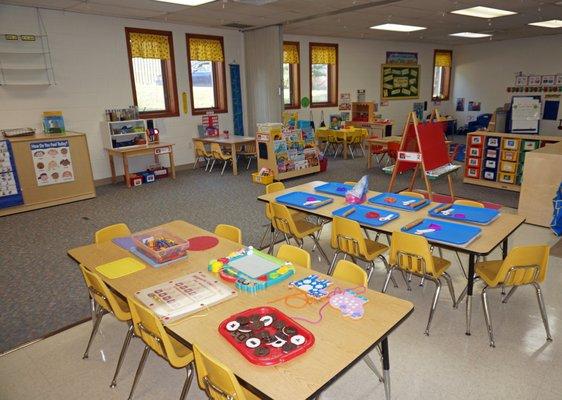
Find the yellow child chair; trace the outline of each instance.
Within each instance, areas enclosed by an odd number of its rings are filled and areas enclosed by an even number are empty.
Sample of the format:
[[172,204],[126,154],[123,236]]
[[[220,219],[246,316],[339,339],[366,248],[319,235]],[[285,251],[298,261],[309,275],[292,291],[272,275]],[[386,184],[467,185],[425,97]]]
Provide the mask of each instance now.
[[[441,282],[440,278],[443,277],[447,283],[453,303],[453,308],[456,308],[456,301],[451,278],[446,271],[451,265],[449,261],[439,257],[433,256],[430,251],[430,247],[427,239],[422,236],[396,231],[392,234],[390,252],[390,260],[391,266],[389,270],[383,287],[382,292],[385,293],[393,271],[397,269],[405,273],[416,275],[422,279],[422,282],[426,279],[433,281],[436,287],[425,332],[425,335],[429,335],[429,331],[441,290]],[[409,292],[411,288],[408,281],[405,279]]]
[[120,223],[112,225],[103,228],[95,232],[94,241],[95,244],[99,244],[110,241],[115,238],[129,236],[131,235],[131,232],[127,225],[123,223]]
[[276,257],[285,261],[291,262],[293,265],[297,265],[311,270],[311,258],[309,253],[305,250],[295,246],[283,243],[278,250]]
[[349,255],[355,263],[358,258],[369,264],[367,268],[368,276],[369,281],[375,267],[374,259],[378,258],[382,260],[388,270],[389,266],[383,253],[387,251],[388,247],[376,241],[364,237],[360,226],[358,222],[348,219],[335,216],[332,222],[331,241],[331,247],[336,250],[327,275],[332,275],[338,256],[343,252],[345,260]]
[[214,400],[259,400],[259,398],[249,391],[242,387],[235,376],[230,369],[218,361],[202,351],[199,346],[194,344],[193,350],[195,361],[195,366],[197,373],[197,379],[199,387],[204,390],[208,398]]
[[337,156],[340,149],[341,149],[343,153],[343,147],[348,139],[352,134],[351,133],[347,133],[341,130],[334,130],[336,131],[332,131],[334,135],[330,137],[330,140],[333,136],[333,146],[335,147],[334,158],[334,160]]
[[195,153],[196,159],[194,164],[193,169],[197,168],[200,160],[202,160],[206,162],[205,170],[206,172],[208,168],[212,158],[213,158],[212,153],[207,151],[203,142],[197,140],[193,143],[195,143]]
[[187,376],[180,396],[180,400],[184,400],[189,390],[193,376],[193,365],[194,359],[193,352],[168,334],[161,322],[151,311],[134,298],[128,298],[128,303],[130,308],[135,331],[135,335],[140,337],[145,344],[144,350],[137,369],[128,399],[132,400],[134,392],[144,368],[148,355],[151,350],[168,361],[171,366],[175,368],[186,368],[187,372]]
[[[310,237],[327,263],[329,264],[329,259],[319,243],[318,238],[323,226],[322,224],[315,224],[305,219],[295,219],[287,207],[281,204],[273,202],[271,203],[273,214],[272,223],[275,229],[283,234],[287,243],[290,244],[289,239],[291,236],[296,241],[301,249],[303,246],[303,241],[305,237]],[[274,243],[278,232],[274,232]]]
[[367,136],[364,129],[354,129],[351,134],[348,134],[348,138],[349,150],[353,159],[355,156],[353,150],[355,148],[359,147],[363,155],[363,157],[365,157],[365,153],[363,147],[363,139]]
[[225,224],[218,224],[215,229],[214,232],[216,235],[240,244],[242,244],[242,233],[240,229],[234,226]]
[[316,138],[318,143],[318,147],[319,151],[323,153],[327,150],[328,142],[328,134],[327,130],[323,129],[317,129],[315,133],[316,133]]
[[221,173],[222,176],[228,162],[232,162],[232,155],[230,154],[224,153],[221,147],[218,143],[211,143],[211,151],[213,159],[213,161],[209,170],[209,172],[211,172],[213,168],[216,161],[216,160],[223,161],[223,167]]
[[118,361],[117,365],[110,387],[115,387],[117,378],[119,373],[133,333],[133,328],[132,319],[128,304],[112,292],[98,275],[91,272],[80,264],[80,269],[89,292],[91,299],[93,299],[95,306],[93,317],[93,328],[84,354],[83,359],[89,358],[89,350],[98,331],[103,316],[109,313],[113,314],[119,321],[126,322],[129,326]]
[[247,167],[246,169],[248,170],[251,164],[252,159],[256,159],[257,157],[256,143],[247,143],[239,150],[237,152],[237,156],[244,156],[248,161]]
[[483,307],[489,338],[489,343],[491,347],[495,347],[493,328],[487,300],[487,291],[489,288],[508,287],[512,287],[501,302],[506,303],[519,286],[532,285],[535,289],[541,315],[546,333],[546,340],[552,341],[545,304],[539,283],[543,282],[547,274],[549,255],[549,246],[545,245],[532,245],[515,247],[509,252],[505,260],[485,261],[476,263],[475,267],[475,271],[479,278],[483,280],[485,284],[481,294]]

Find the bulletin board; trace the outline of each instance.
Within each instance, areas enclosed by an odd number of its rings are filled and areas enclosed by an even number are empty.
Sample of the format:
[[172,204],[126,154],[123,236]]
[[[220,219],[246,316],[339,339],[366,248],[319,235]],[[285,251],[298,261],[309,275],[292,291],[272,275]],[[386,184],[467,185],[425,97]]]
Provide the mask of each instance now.
[[420,75],[420,66],[387,64],[381,64],[381,100],[418,99],[419,97]]

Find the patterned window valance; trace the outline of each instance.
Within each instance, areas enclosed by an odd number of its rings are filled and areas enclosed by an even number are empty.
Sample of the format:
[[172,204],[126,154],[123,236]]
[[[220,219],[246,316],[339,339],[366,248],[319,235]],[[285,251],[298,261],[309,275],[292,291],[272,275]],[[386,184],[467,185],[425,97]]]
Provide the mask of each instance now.
[[438,67],[451,67],[452,65],[452,56],[451,52],[440,51],[436,51],[435,56],[435,66]]
[[331,46],[311,46],[311,64],[336,64],[337,60],[336,48]]
[[189,38],[189,43],[190,61],[202,61],[223,62],[224,60],[223,50],[221,41],[217,39],[205,38],[195,38],[191,37],[193,38]]
[[131,51],[131,56],[134,58],[143,58],[167,60],[170,59],[170,47],[167,35],[150,34],[134,32],[131,32],[129,36]]
[[292,44],[284,44],[283,47],[283,63],[295,64],[299,64],[300,61],[299,56],[299,51],[298,46],[299,45],[295,44],[290,43]]

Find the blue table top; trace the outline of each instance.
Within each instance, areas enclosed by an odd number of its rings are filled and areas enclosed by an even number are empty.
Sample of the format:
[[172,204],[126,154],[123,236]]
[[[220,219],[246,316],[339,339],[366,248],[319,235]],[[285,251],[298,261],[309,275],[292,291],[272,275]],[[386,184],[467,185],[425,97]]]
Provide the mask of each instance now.
[[[361,205],[348,205],[332,212],[332,215],[347,218],[359,222],[360,224],[369,225],[375,227],[380,227],[393,220],[399,218],[400,214],[398,212],[394,212],[378,208]],[[355,211],[347,215],[343,215],[347,212],[353,209]]]
[[[382,206],[396,208],[409,211],[416,211],[428,205],[430,202],[426,199],[420,204],[417,203],[421,201],[419,198],[411,196],[404,195],[393,193],[382,193],[367,200],[371,203]],[[410,204],[418,204],[413,207]]]

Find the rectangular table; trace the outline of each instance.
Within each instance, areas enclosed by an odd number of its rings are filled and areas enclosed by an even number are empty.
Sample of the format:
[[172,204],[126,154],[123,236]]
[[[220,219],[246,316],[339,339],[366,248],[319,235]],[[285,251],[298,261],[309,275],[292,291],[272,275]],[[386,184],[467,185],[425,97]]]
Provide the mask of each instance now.
[[[211,137],[213,136],[193,138],[193,141],[200,141],[206,143],[217,143],[223,146],[229,146],[231,150],[233,169],[233,175],[238,175],[237,156],[237,146],[250,143],[255,143],[255,137],[230,135],[228,138],[222,136]],[[196,153],[194,157],[197,157]]]
[[[514,214],[503,213],[494,221],[490,224],[485,226],[479,226],[482,230],[481,236],[465,247],[457,246],[429,241],[432,245],[468,254],[469,260],[469,267],[467,281],[466,322],[466,334],[470,336],[471,320],[471,310],[476,257],[487,255],[501,245],[503,259],[507,256],[509,238],[514,231],[525,222],[525,218]],[[427,217],[429,210],[435,207],[440,203],[433,202],[418,211],[404,211],[377,205],[373,206],[400,212],[400,218],[393,220],[386,224],[377,228],[364,224],[360,224],[365,228],[386,234],[391,234],[395,231],[399,231],[404,226],[413,221]],[[314,210],[291,206],[287,207],[330,220],[333,218],[332,212],[346,205],[344,198],[323,193],[322,196],[331,197],[335,200],[329,204]],[[323,181],[313,181],[277,192],[259,196],[258,200],[265,202],[275,201],[275,197],[294,191],[315,193],[314,187],[327,183]],[[381,192],[369,191],[366,198],[374,197]]]
[[[315,397],[355,363],[360,361],[379,344],[382,348],[384,372],[389,372],[388,335],[413,312],[413,303],[371,290],[364,294],[369,300],[365,305],[365,316],[358,321],[340,316],[340,312],[329,306],[325,308],[323,322],[316,324],[298,321],[315,335],[315,345],[302,355],[287,363],[269,367],[258,367],[251,364],[228,343],[218,332],[220,322],[232,315],[246,309],[265,305],[275,307],[290,316],[299,316],[314,320],[318,317],[319,304],[302,309],[289,308],[283,301],[271,302],[290,293],[287,281],[255,294],[240,292],[237,297],[203,311],[206,317],[180,320],[167,326],[168,331],[184,344],[189,345],[196,343],[212,356],[229,367],[240,380],[262,398],[281,399],[305,399]],[[139,290],[195,271],[206,270],[209,260],[224,256],[240,248],[239,244],[220,238],[218,245],[206,251],[189,252],[188,258],[159,269],[149,267],[121,278],[111,279],[99,275],[105,282],[121,295],[131,297]],[[94,273],[97,266],[132,254],[112,242],[87,245],[69,250],[68,255]],[[174,221],[161,226],[173,233],[186,238],[203,235],[215,235],[184,221]],[[296,274],[289,280],[296,280],[315,273],[334,281],[333,287],[348,287],[353,286],[296,265]],[[390,379],[386,380],[384,388],[390,390]]]

